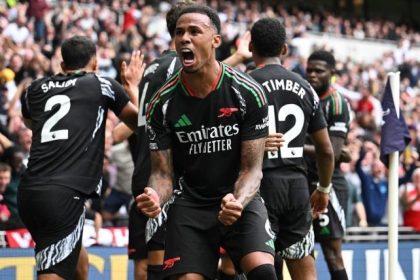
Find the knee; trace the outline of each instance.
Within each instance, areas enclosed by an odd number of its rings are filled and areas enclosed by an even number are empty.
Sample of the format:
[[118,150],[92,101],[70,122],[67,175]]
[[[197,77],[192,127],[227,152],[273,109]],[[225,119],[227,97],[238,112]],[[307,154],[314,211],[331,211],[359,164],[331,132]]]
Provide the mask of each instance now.
[[220,271],[227,275],[235,275],[236,271],[233,263],[229,257],[225,256],[224,255],[221,259],[220,266]]
[[276,273],[275,270],[274,265],[270,264],[263,264],[256,267],[249,272],[246,276],[248,280],[258,280],[262,279],[273,280],[277,279]]

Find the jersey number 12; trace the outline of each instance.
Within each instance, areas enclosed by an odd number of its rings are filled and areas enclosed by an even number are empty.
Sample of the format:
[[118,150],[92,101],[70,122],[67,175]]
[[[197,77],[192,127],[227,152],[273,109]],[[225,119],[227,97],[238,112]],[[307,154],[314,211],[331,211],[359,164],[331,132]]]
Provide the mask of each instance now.
[[[287,116],[292,115],[295,120],[295,124],[290,129],[283,133],[284,142],[282,147],[280,149],[280,154],[281,158],[298,158],[303,156],[303,147],[289,147],[290,142],[298,136],[301,132],[304,125],[304,114],[302,109],[298,106],[294,104],[286,104],[279,109],[276,119],[275,109],[274,105],[270,105],[268,109],[269,125],[269,133],[276,133],[276,121],[282,122],[286,120]],[[268,152],[268,158],[270,159],[279,158],[278,152]]]

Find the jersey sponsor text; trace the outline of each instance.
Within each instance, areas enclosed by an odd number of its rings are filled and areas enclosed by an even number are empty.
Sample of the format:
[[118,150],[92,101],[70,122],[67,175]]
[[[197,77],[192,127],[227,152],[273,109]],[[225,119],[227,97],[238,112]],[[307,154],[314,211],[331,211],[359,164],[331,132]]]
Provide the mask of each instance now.
[[203,154],[224,151],[232,150],[231,139],[219,139],[224,138],[231,137],[239,133],[239,127],[237,123],[233,125],[223,125],[208,127],[202,126],[200,130],[192,131],[193,132],[177,131],[176,134],[179,142],[184,144],[191,143],[189,150],[189,155],[198,154]]
[[176,134],[180,143],[199,142],[210,139],[229,137],[233,136],[239,133],[239,128],[237,123],[233,125],[223,125],[208,127],[202,125],[200,130],[189,132],[181,131],[177,131]]

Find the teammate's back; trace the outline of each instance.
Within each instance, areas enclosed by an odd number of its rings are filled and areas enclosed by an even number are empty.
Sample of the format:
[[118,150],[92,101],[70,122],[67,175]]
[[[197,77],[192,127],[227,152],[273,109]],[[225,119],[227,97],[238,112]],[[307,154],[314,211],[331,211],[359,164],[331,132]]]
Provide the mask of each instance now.
[[296,74],[286,69],[279,64],[267,64],[259,67],[249,74],[260,83],[266,92],[269,105],[269,129],[270,133],[278,132],[283,133],[285,142],[283,144],[278,153],[274,152],[267,153],[264,162],[264,169],[275,168],[280,168],[292,171],[304,172],[303,149],[307,132],[311,133],[323,127],[323,121],[322,112],[318,110],[319,104],[319,100],[317,96],[313,91],[308,82]]
[[32,118],[33,141],[27,171],[23,180],[30,180],[32,184],[55,183],[79,190],[87,194],[93,191],[99,182],[102,166],[104,139],[104,131],[107,109],[111,107],[118,115],[128,100],[121,85],[113,80],[100,77],[92,73],[81,72],[67,75],[57,75],[35,81],[28,89],[24,98],[27,106],[23,106],[23,114]]

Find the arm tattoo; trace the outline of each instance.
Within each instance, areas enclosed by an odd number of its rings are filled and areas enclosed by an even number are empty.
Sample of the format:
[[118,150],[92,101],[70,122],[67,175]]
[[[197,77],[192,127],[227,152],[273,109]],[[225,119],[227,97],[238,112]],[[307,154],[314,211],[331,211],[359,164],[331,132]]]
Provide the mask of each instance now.
[[259,190],[260,182],[262,178],[262,165],[266,138],[259,138],[261,139],[250,140],[242,142],[241,159],[241,165],[240,172],[238,178],[235,183],[234,188],[234,195],[237,200],[241,202],[244,208],[248,204]]
[[172,157],[172,153],[170,149],[166,150],[160,151],[151,151],[151,174],[148,182],[148,186],[154,189],[158,193],[160,200],[160,204],[162,205],[169,200],[172,194],[173,188],[173,174]]

